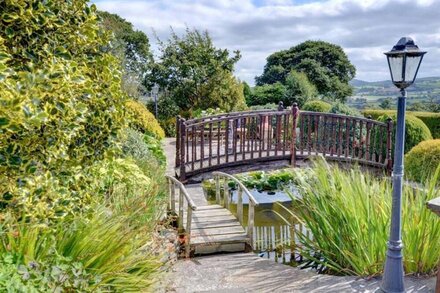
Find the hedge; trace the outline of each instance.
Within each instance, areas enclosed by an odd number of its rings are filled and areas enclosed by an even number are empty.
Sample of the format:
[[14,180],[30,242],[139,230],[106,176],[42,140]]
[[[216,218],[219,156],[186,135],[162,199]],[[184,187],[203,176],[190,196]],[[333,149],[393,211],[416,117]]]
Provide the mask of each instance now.
[[430,176],[435,172],[440,163],[440,139],[430,140],[424,141],[419,144],[410,150],[405,157],[405,168],[408,179],[416,181],[423,183]]
[[[405,153],[409,152],[412,148],[418,144],[423,141],[432,139],[431,133],[427,126],[418,118],[412,115],[406,115],[405,124]],[[387,114],[380,116],[377,120],[382,122],[386,122],[388,118],[392,119],[395,126],[397,118],[395,114],[388,115]],[[392,149],[394,152],[395,132],[393,129],[392,137],[393,145]]]
[[[417,112],[407,111],[407,113],[412,115],[418,118],[423,121],[430,130],[432,135],[434,139],[440,138],[440,113],[424,112]],[[391,115],[397,112],[394,110],[364,110],[362,112],[365,117],[371,116],[373,119],[377,120],[377,118],[383,115]]]
[[147,108],[144,104],[141,103],[134,100],[129,100],[126,104],[128,112],[131,114],[131,119],[130,123],[132,127],[139,131],[146,134],[152,135],[157,138],[160,139],[164,138],[165,136],[164,130],[163,130],[154,116]]

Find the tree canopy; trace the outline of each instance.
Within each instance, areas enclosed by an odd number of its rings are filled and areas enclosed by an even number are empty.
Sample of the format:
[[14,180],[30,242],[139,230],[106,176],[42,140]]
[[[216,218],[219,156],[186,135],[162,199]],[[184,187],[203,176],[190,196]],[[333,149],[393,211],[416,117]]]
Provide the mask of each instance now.
[[292,70],[305,73],[310,81],[316,88],[319,94],[336,100],[344,101],[346,97],[352,94],[352,89],[348,82],[354,78],[356,70],[340,46],[321,41],[306,41],[287,50],[276,52],[269,56],[262,75],[255,78],[257,85],[270,84],[278,82],[285,84],[287,78]]
[[150,44],[147,35],[143,32],[138,30],[134,30],[133,25],[118,15],[109,13],[104,11],[99,11],[98,15],[101,17],[101,23],[105,29],[113,33],[113,38],[111,41],[111,53],[121,60],[124,69],[122,83],[123,88],[130,96],[135,97],[146,92],[143,84],[145,76],[153,61],[153,57],[150,48]]
[[235,51],[231,58],[228,50],[215,48],[208,32],[187,29],[184,37],[180,37],[173,31],[170,38],[166,43],[159,40],[160,50],[160,56],[158,61],[152,67],[151,73],[146,77],[146,83],[151,87],[155,82],[159,85],[161,89],[171,96],[181,110],[203,109],[220,107],[223,110],[228,111],[235,109],[243,108],[245,105],[243,93],[243,85],[233,75],[234,65],[241,57],[239,51]]

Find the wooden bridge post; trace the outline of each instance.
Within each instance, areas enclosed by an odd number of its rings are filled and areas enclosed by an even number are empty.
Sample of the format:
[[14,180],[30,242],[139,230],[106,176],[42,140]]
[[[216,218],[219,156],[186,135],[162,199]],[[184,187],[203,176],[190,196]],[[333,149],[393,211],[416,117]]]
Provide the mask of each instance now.
[[181,117],[177,115],[176,120],[176,151],[175,162],[175,166],[176,168],[180,166],[180,146],[181,142],[180,135],[180,121]]
[[391,118],[388,118],[387,121],[387,136],[386,155],[386,160],[387,164],[386,169],[388,174],[390,175],[392,172],[392,136],[393,126],[393,122]]
[[291,164],[294,168],[295,165],[296,159],[296,134],[297,120],[299,113],[299,109],[296,102],[292,106],[292,116],[293,122],[292,129],[291,148]]
[[180,158],[179,162],[180,164],[180,172],[179,177],[180,181],[184,181],[186,180],[185,159],[185,142],[187,138],[186,137],[186,129],[185,120],[183,119],[179,119],[180,123],[179,129],[180,133],[180,137],[177,139],[180,140],[179,146],[180,148]]
[[[275,154],[277,154],[277,151],[281,149],[281,118],[282,116],[277,114],[276,117],[276,150]],[[284,110],[284,106],[282,101],[280,101],[278,105],[278,111],[282,111]]]

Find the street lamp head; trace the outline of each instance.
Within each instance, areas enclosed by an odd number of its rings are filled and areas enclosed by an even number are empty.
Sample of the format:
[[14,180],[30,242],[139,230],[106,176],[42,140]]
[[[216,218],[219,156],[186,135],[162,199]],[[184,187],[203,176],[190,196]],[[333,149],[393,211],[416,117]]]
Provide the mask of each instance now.
[[413,39],[409,37],[402,37],[398,42],[392,49],[391,51],[384,53],[387,57],[389,67],[391,74],[392,81],[398,88],[403,89],[411,85],[414,81],[417,75],[423,57],[426,52],[419,49],[415,44]]
[[154,84],[152,88],[152,93],[153,95],[157,95],[159,91],[159,86],[158,84]]

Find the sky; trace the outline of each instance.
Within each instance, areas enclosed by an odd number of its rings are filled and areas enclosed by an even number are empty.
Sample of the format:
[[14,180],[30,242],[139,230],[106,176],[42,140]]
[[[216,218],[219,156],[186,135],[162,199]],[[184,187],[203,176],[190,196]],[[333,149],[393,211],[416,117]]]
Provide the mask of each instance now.
[[153,50],[157,55],[157,43],[153,32],[162,40],[166,40],[170,34],[170,26],[178,34],[184,33],[186,27],[207,30],[210,34],[216,47],[232,50],[240,50],[242,57],[236,66],[235,75],[253,86],[255,76],[261,75],[267,58],[271,53],[289,48],[307,40],[321,40],[340,45],[357,69],[356,79],[375,81],[389,79],[389,72],[384,52],[389,51],[402,36],[411,36],[422,50],[428,51],[421,66],[418,77],[440,76],[440,0],[328,0],[324,1],[308,0],[133,0],[126,1],[116,0],[93,0],[99,9],[118,14],[133,24],[136,29],[144,31],[149,37]]

